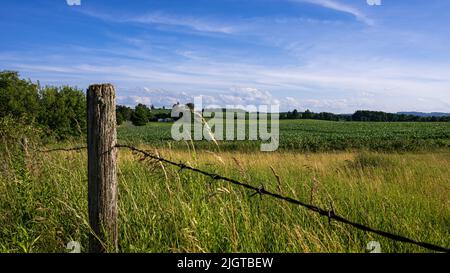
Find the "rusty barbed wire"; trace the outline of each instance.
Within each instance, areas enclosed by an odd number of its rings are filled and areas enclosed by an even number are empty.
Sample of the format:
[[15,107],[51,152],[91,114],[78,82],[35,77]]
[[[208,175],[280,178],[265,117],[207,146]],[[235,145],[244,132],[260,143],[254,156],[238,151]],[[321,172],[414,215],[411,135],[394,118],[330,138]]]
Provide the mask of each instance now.
[[62,151],[68,152],[73,151],[78,151],[87,149],[87,147],[85,146],[80,146],[82,147],[65,148],[57,148],[46,150],[37,150],[38,152],[43,153],[48,153]]
[[[322,216],[327,217],[330,222],[332,220],[349,225],[359,230],[371,233],[396,241],[413,244],[433,251],[450,253],[450,249],[445,247],[440,246],[425,242],[417,241],[403,236],[380,230],[358,223],[352,221],[342,216],[336,214],[333,208],[330,210],[325,209],[280,194],[271,192],[265,189],[263,185],[256,187],[246,183],[214,173],[193,167],[180,162],[178,163],[150,153],[150,152],[128,145],[123,145],[119,144],[114,147],[128,149],[135,153],[139,153],[145,157],[177,167],[181,170],[187,170],[201,174],[215,180],[222,180],[255,192],[250,196],[258,195],[262,196],[264,195],[272,197],[276,199],[285,201],[292,204],[298,205],[314,212]],[[57,151],[73,151],[85,149],[88,147],[74,147],[76,148],[64,149],[60,148],[51,150],[41,151],[47,153]]]

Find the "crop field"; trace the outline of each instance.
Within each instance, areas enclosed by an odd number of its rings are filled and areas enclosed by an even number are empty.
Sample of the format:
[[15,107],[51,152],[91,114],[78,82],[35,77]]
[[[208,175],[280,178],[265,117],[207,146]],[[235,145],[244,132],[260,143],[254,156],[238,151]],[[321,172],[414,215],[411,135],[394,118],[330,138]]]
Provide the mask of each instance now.
[[[279,151],[269,153],[259,152],[259,142],[219,142],[218,146],[206,141],[175,142],[170,137],[171,123],[151,123],[143,127],[136,127],[126,124],[118,128],[119,143],[128,143],[172,160],[249,183],[327,209],[333,208],[336,213],[359,223],[414,239],[446,247],[450,246],[450,202],[449,198],[450,156],[449,144],[450,128],[447,123],[371,123],[307,121],[282,121],[280,125],[281,142]],[[366,252],[366,244],[371,241],[380,241],[382,252],[429,252],[425,249],[360,231],[318,215],[301,207],[264,197],[252,196],[250,192],[232,185],[144,158],[127,150],[120,149],[118,169],[119,183],[119,252]],[[25,153],[17,141],[1,144],[0,207],[0,252],[65,252],[67,241],[81,242],[81,251],[86,251],[90,232],[87,210],[87,151],[65,151],[43,154],[32,148]],[[59,142],[44,148],[83,146],[84,142],[64,143]]]
[[[280,150],[312,152],[327,151],[342,151],[356,149],[364,149],[376,151],[417,151],[449,147],[450,143],[450,123],[401,122],[395,123],[371,122],[342,122],[307,120],[280,120]],[[171,123],[150,123],[145,127],[136,127],[129,124],[124,125],[118,129],[118,139],[124,142],[149,144],[157,147],[174,148],[178,147],[184,149],[191,144],[184,142],[176,142],[171,139]],[[221,141],[220,150],[257,151],[261,143],[257,141]],[[195,141],[195,149],[216,150],[212,142],[204,141]]]

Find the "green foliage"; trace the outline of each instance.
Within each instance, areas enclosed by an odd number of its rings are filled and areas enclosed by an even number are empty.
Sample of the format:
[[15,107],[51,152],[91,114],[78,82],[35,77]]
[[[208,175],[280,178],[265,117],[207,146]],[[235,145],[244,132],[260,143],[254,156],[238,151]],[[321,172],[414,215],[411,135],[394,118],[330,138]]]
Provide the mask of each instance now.
[[134,126],[143,126],[147,124],[151,118],[152,116],[151,111],[147,106],[142,104],[138,104],[133,112],[131,116],[131,120]]
[[123,115],[124,114],[120,112],[116,112],[116,121],[117,125],[119,125],[124,124],[122,123],[126,121]]
[[8,116],[18,119],[29,124],[37,123],[47,130],[47,135],[59,139],[65,139],[73,137],[81,137],[86,131],[86,100],[84,92],[75,88],[66,86],[60,87],[53,87],[49,86],[43,87],[26,80],[20,79],[18,72],[4,71],[0,73],[0,119]]
[[39,123],[46,125],[48,129],[60,139],[65,139],[69,137],[79,137],[85,134],[86,130],[86,98],[83,92],[79,90],[65,86],[61,88],[51,87],[46,87],[40,91],[41,103],[41,110],[38,119]]
[[43,134],[43,130],[38,124],[34,123],[29,123],[25,117],[20,118],[16,118],[10,115],[0,118],[0,136],[2,145],[16,145],[24,138],[28,138],[28,141],[38,144]]
[[152,117],[151,121],[157,121],[159,119],[163,119],[172,118],[171,115],[171,110],[169,109],[153,109],[152,111],[153,119]]
[[19,78],[19,74],[17,72],[7,71],[0,71],[0,118],[10,115],[15,118],[20,118],[25,117],[31,122],[38,114],[40,109],[39,104],[39,97],[38,92],[39,86],[30,82],[29,80],[23,80]]
[[126,106],[118,105],[116,108],[116,120],[118,125],[121,125],[123,122],[131,120],[131,117],[133,113],[133,109],[130,109],[132,108]]
[[345,114],[335,114],[326,112],[316,113],[307,110],[304,112],[298,112],[296,109],[292,112],[288,112],[280,113],[280,119],[313,119],[317,120],[342,121],[353,121],[376,122],[450,122],[450,116],[420,116],[401,114],[388,113],[379,111],[372,111],[362,110],[356,111],[353,115]]
[[[448,123],[399,122],[395,123],[365,122],[341,122],[310,120],[281,120],[280,125],[280,150],[309,152],[363,149],[378,151],[419,151],[449,147],[450,143],[450,127]],[[150,123],[145,126],[139,127],[124,126],[118,129],[118,136],[120,140],[130,142],[142,142],[159,147],[174,147],[185,148],[186,143],[174,141],[171,136],[171,123]],[[261,141],[219,141],[220,150],[232,150],[253,152],[259,151]],[[194,141],[195,149],[202,149],[215,150],[215,143],[204,141]],[[245,122],[239,120],[235,122]]]

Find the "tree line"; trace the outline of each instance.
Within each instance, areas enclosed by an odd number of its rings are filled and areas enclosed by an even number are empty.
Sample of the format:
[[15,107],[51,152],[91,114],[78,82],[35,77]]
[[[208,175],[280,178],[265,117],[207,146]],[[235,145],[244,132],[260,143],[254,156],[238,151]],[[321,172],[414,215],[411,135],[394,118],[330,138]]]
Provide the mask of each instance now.
[[335,114],[326,112],[316,113],[307,110],[304,112],[300,112],[296,110],[280,113],[280,119],[314,119],[319,120],[342,121],[359,121],[382,122],[450,122],[450,116],[421,116],[401,114],[392,113],[388,113],[380,111],[376,111],[362,110],[357,111],[353,114]]
[[[28,124],[34,124],[41,127],[48,136],[54,137],[58,140],[83,136],[86,132],[86,96],[84,91],[74,87],[66,86],[57,87],[51,86],[41,86],[39,82],[34,83],[29,80],[21,79],[18,72],[12,71],[0,71],[0,118],[8,117],[21,120]],[[338,121],[364,121],[391,122],[410,121],[423,122],[450,121],[450,117],[423,117],[411,115],[389,113],[373,111],[358,111],[353,114],[346,115],[323,112],[315,113],[308,110],[301,112],[295,110],[287,112],[280,113],[280,119],[312,119]],[[161,119],[170,119],[170,109],[150,107],[143,104],[139,104],[133,108],[117,105],[116,118],[118,125],[128,121],[137,126],[142,126],[152,121],[157,121]],[[189,103],[188,107],[193,108],[193,104]]]
[[[41,127],[47,136],[54,137],[59,140],[82,136],[86,134],[87,127],[86,120],[86,96],[84,91],[80,89],[68,86],[57,87],[53,86],[41,86],[39,82],[35,83],[29,80],[21,79],[19,73],[14,71],[0,71],[0,118],[4,118],[8,117],[27,124],[31,124]],[[156,121],[162,118],[170,118],[170,111],[165,109],[155,109],[152,105],[150,108],[143,104],[139,104],[133,109],[126,106],[118,105],[116,111],[116,118],[118,125],[126,121],[130,121],[137,126],[141,126],[151,121]]]
[[128,106],[118,105],[116,108],[116,116],[117,124],[121,125],[123,123],[127,121],[131,122],[134,126],[143,126],[150,122],[155,122],[161,119],[171,119],[171,113],[170,109],[161,108],[157,109],[152,105],[149,107],[143,104],[137,104],[134,109]]

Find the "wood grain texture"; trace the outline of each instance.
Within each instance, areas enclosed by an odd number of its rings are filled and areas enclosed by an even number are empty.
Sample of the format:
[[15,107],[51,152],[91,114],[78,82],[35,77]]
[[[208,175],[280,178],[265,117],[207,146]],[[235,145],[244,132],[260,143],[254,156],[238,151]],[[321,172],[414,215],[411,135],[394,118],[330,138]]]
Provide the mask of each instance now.
[[92,230],[94,234],[91,234],[89,240],[89,252],[99,253],[97,252],[117,251],[118,245],[117,235],[118,231],[117,222],[117,152],[115,147],[117,142],[116,125],[116,120],[115,89],[111,84],[103,84],[99,85],[91,85],[87,91],[87,118],[88,130],[87,134],[88,156],[88,195],[89,219]]

